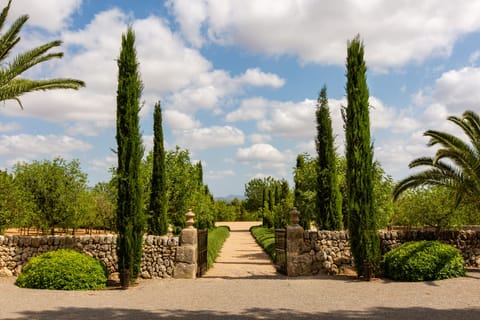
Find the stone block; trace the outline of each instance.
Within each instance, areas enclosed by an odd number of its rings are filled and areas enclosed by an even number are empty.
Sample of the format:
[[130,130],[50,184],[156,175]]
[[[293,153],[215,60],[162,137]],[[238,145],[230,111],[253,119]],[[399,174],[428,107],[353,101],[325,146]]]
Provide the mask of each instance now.
[[0,277],[12,277],[13,275],[12,271],[11,271],[7,268],[3,267],[5,268],[0,269]]
[[177,249],[176,260],[179,262],[189,263],[192,264],[196,262],[197,258],[197,248],[193,246],[181,246]]
[[179,279],[194,279],[196,278],[196,274],[197,268],[196,264],[181,263],[177,263],[174,270],[174,278]]
[[181,245],[197,245],[197,230],[195,229],[183,229],[181,234],[180,241]]

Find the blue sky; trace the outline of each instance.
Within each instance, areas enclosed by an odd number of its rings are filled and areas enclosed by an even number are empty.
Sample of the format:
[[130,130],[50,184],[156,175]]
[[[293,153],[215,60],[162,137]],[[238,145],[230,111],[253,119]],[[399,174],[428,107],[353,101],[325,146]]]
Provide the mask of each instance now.
[[69,159],[78,158],[92,185],[110,178],[109,168],[115,165],[115,102],[117,71],[115,60],[119,55],[121,35],[130,24],[136,32],[138,56],[144,87],[141,123],[146,149],[152,148],[152,116],[154,101],[161,100],[163,110],[166,148],[173,149],[176,145],[189,150],[194,161],[201,160],[204,166],[204,179],[215,196],[242,195],[246,182],[255,177],[271,176],[292,181],[292,171],[297,153],[315,153],[315,104],[320,88],[326,84],[338,151],[343,154],[344,142],[340,107],[345,104],[345,63],[347,42],[359,33],[364,41],[370,94],[372,133],[376,158],[395,180],[409,175],[408,164],[413,158],[433,154],[422,134],[427,129],[454,130],[445,119],[450,115],[459,115],[467,109],[480,112],[480,1],[400,1],[186,0],[171,1],[13,0],[10,21],[22,14],[29,13],[30,19],[17,49],[22,50],[56,39],[63,40],[64,59],[30,70],[27,74],[31,78],[54,77],[71,77],[85,80],[87,87],[78,91],[58,91],[25,95],[22,99],[25,109],[10,101],[0,107],[0,168],[11,168],[16,162],[49,159],[59,156]]

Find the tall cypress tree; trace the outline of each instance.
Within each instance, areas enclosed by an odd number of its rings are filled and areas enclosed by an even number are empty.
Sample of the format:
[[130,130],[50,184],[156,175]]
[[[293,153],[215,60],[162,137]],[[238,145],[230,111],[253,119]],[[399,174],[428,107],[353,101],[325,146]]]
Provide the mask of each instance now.
[[140,98],[143,86],[139,74],[135,46],[135,37],[133,31],[129,26],[126,33],[122,35],[122,45],[120,55],[117,62],[118,66],[117,109],[117,130],[116,134],[118,163],[117,171],[118,187],[117,216],[116,224],[118,233],[117,244],[117,252],[120,275],[122,286],[126,287],[137,278],[140,272],[144,225],[144,219],[142,211],[142,187],[139,181],[139,169],[144,150],[139,125]]
[[319,229],[330,230],[338,230],[342,229],[343,220],[341,208],[341,196],[338,183],[336,165],[336,156],[334,146],[334,141],[331,117],[329,111],[326,85],[321,90],[317,103],[316,117],[317,125],[317,131],[316,146],[318,158],[317,165],[317,186],[316,199],[317,205],[316,222]]
[[166,234],[168,230],[167,215],[167,194],[165,162],[165,154],[162,121],[162,112],[160,102],[156,102],[154,109],[154,134],[153,157],[153,164],[151,184],[151,190],[149,208],[150,215],[149,222],[149,234],[160,235]]
[[364,59],[364,46],[358,35],[348,43],[346,69],[347,82],[346,89],[348,105],[343,111],[343,115],[345,123],[347,171],[346,175],[349,228],[351,246],[357,272],[359,276],[366,275],[366,266],[370,265],[373,271],[378,270],[380,258],[380,249],[376,226],[373,192],[374,171],[373,156],[373,149],[370,139],[369,101],[369,92],[366,80],[366,67]]

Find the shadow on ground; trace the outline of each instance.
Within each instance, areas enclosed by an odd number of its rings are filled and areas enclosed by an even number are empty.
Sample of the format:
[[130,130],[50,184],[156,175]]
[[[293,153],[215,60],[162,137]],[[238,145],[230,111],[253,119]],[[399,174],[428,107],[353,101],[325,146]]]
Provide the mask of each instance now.
[[134,309],[96,308],[97,309],[83,308],[76,308],[72,307],[55,310],[36,312],[25,311],[19,314],[19,317],[6,319],[35,319],[39,320],[64,319],[140,319],[197,319],[202,320],[211,319],[215,320],[226,319],[242,320],[247,319],[301,319],[338,320],[343,319],[347,320],[352,319],[387,319],[391,320],[410,319],[414,320],[419,319],[423,320],[430,319],[440,320],[447,319],[454,319],[458,320],[467,319],[480,319],[480,308],[470,309],[451,309],[441,310],[426,308],[376,308],[365,311],[340,311],[312,313],[305,313],[287,309],[275,309],[253,308],[243,311],[241,315],[224,312],[207,311],[163,310],[156,312]]

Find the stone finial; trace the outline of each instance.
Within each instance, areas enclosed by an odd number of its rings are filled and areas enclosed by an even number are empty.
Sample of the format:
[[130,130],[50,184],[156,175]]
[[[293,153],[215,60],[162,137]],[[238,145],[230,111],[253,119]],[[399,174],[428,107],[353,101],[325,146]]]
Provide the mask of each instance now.
[[295,206],[290,212],[290,225],[295,225],[293,226],[299,225],[299,217],[300,213]]
[[185,221],[186,228],[190,229],[193,228],[194,223],[194,219],[193,219],[195,215],[192,211],[192,209],[188,209],[190,210],[186,213],[186,223]]
[[167,235],[168,237],[172,237],[173,235],[173,228],[172,224],[169,224],[168,227],[167,231]]

